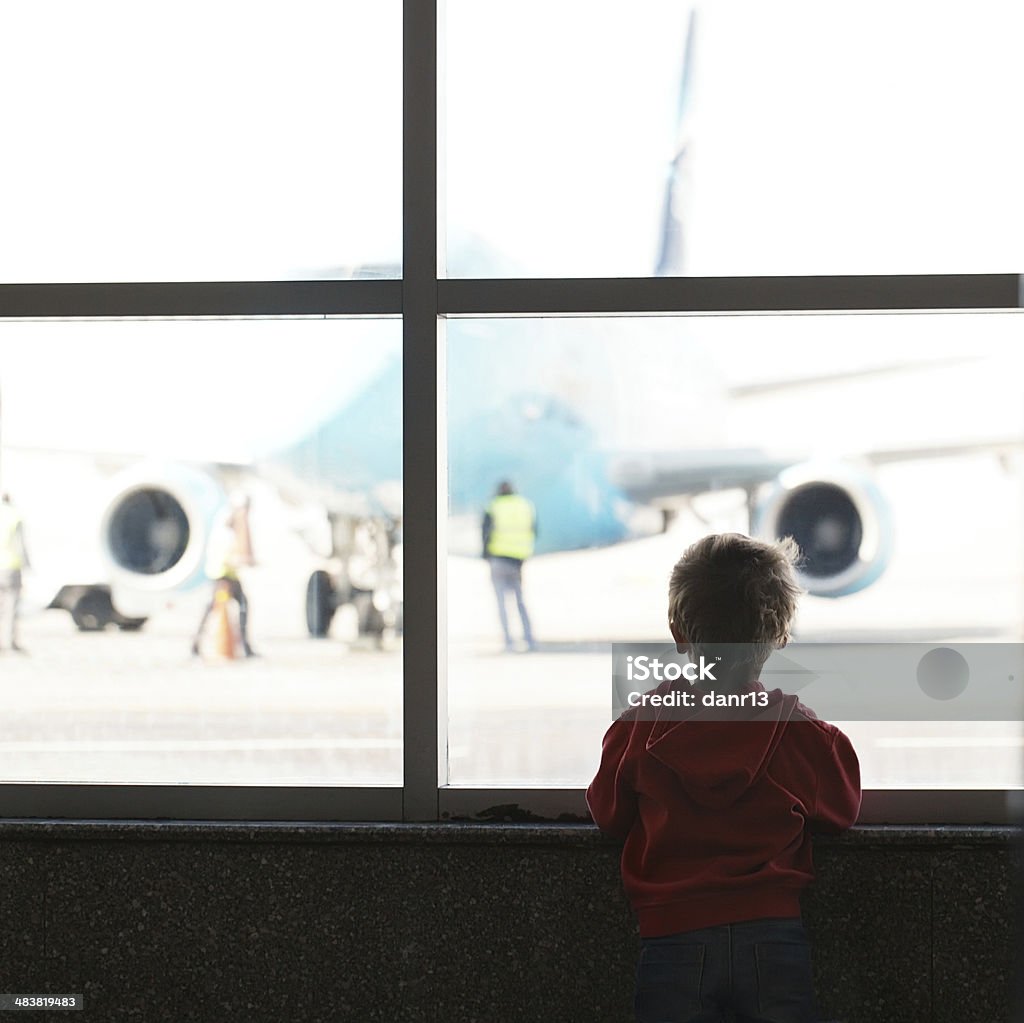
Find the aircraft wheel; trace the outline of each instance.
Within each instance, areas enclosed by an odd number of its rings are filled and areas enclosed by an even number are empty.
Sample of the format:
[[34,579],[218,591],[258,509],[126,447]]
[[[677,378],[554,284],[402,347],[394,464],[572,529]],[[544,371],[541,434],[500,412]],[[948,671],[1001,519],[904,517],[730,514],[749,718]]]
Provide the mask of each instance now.
[[130,619],[124,619],[117,622],[118,629],[123,632],[135,632],[140,631],[148,619],[146,618],[132,618]]
[[327,636],[335,608],[334,595],[334,588],[330,575],[325,571],[319,570],[312,573],[307,584],[306,599],[306,614],[307,628],[311,637],[322,638]]
[[83,632],[102,631],[113,619],[115,614],[110,594],[100,589],[89,589],[75,603],[70,611],[73,620],[78,629]]

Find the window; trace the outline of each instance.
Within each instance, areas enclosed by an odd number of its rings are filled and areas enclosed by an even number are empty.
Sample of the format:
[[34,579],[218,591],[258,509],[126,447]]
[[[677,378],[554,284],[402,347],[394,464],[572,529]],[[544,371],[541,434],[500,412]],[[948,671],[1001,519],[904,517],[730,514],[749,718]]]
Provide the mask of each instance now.
[[972,6],[969,18],[957,4],[929,8],[871,0],[852,9],[800,0],[768,5],[749,0],[686,4],[654,0],[625,9],[611,2],[522,2],[513,18],[470,0],[449,0],[446,13],[448,271],[453,277],[548,277],[684,275],[893,274],[1011,272],[1020,266],[1024,221],[1017,183],[1024,168],[1024,148],[1011,130],[1024,77],[1014,47],[1024,14],[994,0]]
[[299,280],[397,275],[400,259],[400,4],[395,0],[365,6],[301,0],[287,10],[272,4],[210,6],[189,1],[170,13],[117,0],[82,5],[61,0],[53,4],[4,11],[6,49],[0,79],[8,157],[0,170],[0,217],[4,223],[0,279],[7,282]]
[[[0,324],[4,488],[21,514],[30,567],[24,574],[18,639],[28,656],[4,655],[3,674],[9,701],[0,739],[0,776],[7,782],[74,782],[78,784],[372,786],[401,784],[401,656],[397,644],[401,551],[401,328],[395,320],[290,319],[9,321]],[[225,649],[213,578],[228,571],[240,576],[246,603],[245,633]],[[227,522],[244,507],[246,557],[232,551],[242,538]],[[245,659],[244,640],[256,655]]]
[[[844,644],[883,646],[881,665],[900,646],[1015,645],[1024,616],[1024,555],[1017,526],[1024,514],[1024,478],[1018,440],[1024,433],[1019,314],[771,315],[456,320],[447,328],[448,469],[450,504],[448,578],[449,782],[460,786],[586,785],[595,770],[595,736],[609,723],[610,643],[666,643],[668,572],[686,547],[708,532],[741,531],[772,539],[781,531],[796,536],[808,557],[793,643],[833,645],[838,668]],[[1018,714],[994,721],[948,721],[947,705],[935,704],[933,721],[900,721],[899,686],[916,680],[880,674],[863,680],[867,721],[840,722],[856,742],[865,788],[1007,788],[1024,783]],[[489,570],[481,558],[480,513],[506,478],[533,501],[538,519],[537,555],[524,566],[525,598],[537,651],[525,654],[517,612],[506,599],[516,653],[505,655]],[[813,537],[826,530],[849,530],[850,537],[812,554]],[[827,490],[846,504],[837,511],[823,501]],[[960,704],[967,719],[977,716],[967,694]],[[979,518],[986,522],[983,536],[964,524]]]
[[[135,10],[108,5],[54,25],[12,21],[26,51],[59,53],[51,79],[24,67],[40,106],[5,112],[25,159],[8,169],[0,358],[16,363],[67,347],[51,368],[55,391],[79,402],[111,374],[82,364],[112,351],[170,389],[185,388],[191,362],[219,362],[237,346],[287,399],[246,407],[266,431],[241,431],[251,449],[265,432],[293,429],[292,472],[304,476],[311,534],[346,520],[376,563],[403,566],[401,597],[361,585],[363,611],[383,617],[383,651],[346,646],[360,620],[296,558],[283,560],[305,591],[273,581],[258,596],[291,622],[248,678],[212,668],[192,693],[215,742],[233,734],[215,723],[215,707],[251,712],[226,772],[170,747],[127,751],[132,772],[111,778],[97,731],[82,724],[81,777],[69,776],[37,725],[11,739],[42,744],[20,775],[8,760],[0,801],[4,815],[416,820],[585,813],[582,790],[610,712],[611,680],[588,641],[663,622],[657,549],[711,523],[740,521],[746,496],[718,486],[677,506],[602,507],[600,487],[581,508],[600,550],[567,553],[566,522],[545,513],[540,536],[561,550],[528,566],[542,650],[528,658],[488,652],[496,631],[489,583],[472,548],[497,466],[488,439],[519,429],[524,453],[538,444],[583,488],[601,455],[633,492],[683,451],[799,448],[799,460],[918,445],[988,443],[986,452],[951,454],[958,474],[984,492],[994,543],[970,563],[975,574],[939,616],[943,636],[982,626],[1019,641],[1021,556],[1011,521],[1019,520],[1021,407],[1013,388],[1019,288],[1013,133],[989,131],[1019,69],[1000,47],[975,59],[975,32],[1015,38],[993,5],[954,25],[936,11],[911,48],[896,16],[871,7],[842,27],[807,3],[769,14],[738,2],[726,11],[582,4],[545,34],[519,31],[541,17],[528,5],[507,25],[499,8],[448,1],[440,71],[435,3],[404,0],[400,62],[397,5],[256,8],[199,34],[184,7],[164,29],[191,56],[195,74],[185,84]],[[965,764],[985,742],[1006,760],[998,775],[954,775],[948,732],[879,734],[867,820],[994,820],[1006,817],[1005,789],[1015,787],[1016,726],[983,727],[961,737]],[[912,545],[895,548],[886,576],[841,602],[806,604],[807,629],[881,628],[901,585],[935,603],[929,554],[948,519],[931,519]],[[928,412],[921,391],[951,386],[968,370],[1001,391],[992,435],[972,434],[967,408],[944,392],[934,430],[915,415],[899,438],[874,416],[870,438],[839,416],[812,430],[805,422],[861,402],[870,385]],[[667,407],[673,380],[643,368],[681,353],[716,384],[699,398],[705,420],[727,407],[726,427],[685,445],[651,439],[653,428],[686,431],[691,421],[632,405],[631,373]],[[184,661],[197,602],[133,633],[67,637],[113,647],[123,639]],[[250,513],[266,538],[287,486],[255,449],[205,455],[219,472],[260,463]],[[924,489],[943,486],[941,459],[876,467],[899,510],[917,523]],[[812,91],[803,82],[834,63],[830,41],[840,29],[862,40],[879,75],[857,89],[847,68]],[[394,497],[359,475],[359,456],[392,458],[395,418],[402,422],[400,536],[386,529]],[[133,45],[96,42],[108,59],[76,89],[60,70],[83,68],[74,40],[113,23]],[[170,443],[145,429],[166,395],[135,401],[129,454]],[[174,445],[204,423],[209,410],[194,387],[171,419]],[[360,361],[394,357],[401,314],[401,403]],[[310,665],[301,713],[287,693],[296,676],[274,673],[293,645]],[[941,75],[955,37],[975,71],[952,98]],[[952,108],[961,133],[956,162],[938,162],[937,117]],[[53,445],[97,426],[53,417]],[[116,94],[121,112],[105,124],[64,113],[109,109]],[[586,601],[566,601],[565,563],[588,563],[570,582]],[[340,706],[351,748],[331,761]],[[804,64],[790,59],[794,25],[808,33]],[[269,740],[306,738],[306,752],[282,766],[291,753]],[[5,417],[20,411],[0,361]],[[75,164],[46,134],[43,124],[56,122]],[[616,588],[634,600],[621,617],[607,597]],[[267,730],[267,719],[292,714],[287,735]],[[770,414],[784,391],[801,414]],[[146,728],[146,742],[175,722],[163,714]],[[917,629],[923,615],[903,609],[899,628]],[[446,74],[449,103],[438,110],[438,79]],[[348,415],[340,433],[328,427],[337,408]],[[516,74],[503,67],[501,50],[514,51]],[[174,513],[155,532],[171,536]]]

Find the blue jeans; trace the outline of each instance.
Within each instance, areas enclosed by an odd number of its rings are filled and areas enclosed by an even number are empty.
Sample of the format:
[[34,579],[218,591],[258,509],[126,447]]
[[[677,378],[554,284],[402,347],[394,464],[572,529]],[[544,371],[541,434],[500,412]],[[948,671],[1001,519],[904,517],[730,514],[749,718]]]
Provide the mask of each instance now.
[[720,1023],[726,1010],[734,1011],[736,1023],[814,1023],[818,1020],[813,993],[810,948],[800,918],[756,920],[713,927],[643,940],[638,968],[635,1003],[637,1023]]
[[521,572],[522,562],[514,559],[493,556],[489,558],[492,581],[497,601],[500,621],[504,636],[506,647],[511,648],[513,642],[506,607],[506,599],[508,595],[514,596],[523,632],[523,638],[530,648],[535,647],[529,618],[524,602],[522,593]]

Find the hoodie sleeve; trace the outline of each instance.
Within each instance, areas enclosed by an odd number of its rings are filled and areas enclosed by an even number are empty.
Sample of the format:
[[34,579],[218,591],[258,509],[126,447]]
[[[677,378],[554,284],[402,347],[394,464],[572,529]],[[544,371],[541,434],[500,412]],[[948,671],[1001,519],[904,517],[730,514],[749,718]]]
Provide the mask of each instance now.
[[821,764],[817,773],[814,806],[809,821],[815,831],[827,834],[837,834],[853,825],[858,817],[861,801],[860,773],[858,758],[848,737],[836,727],[832,735],[826,760]]
[[587,790],[586,797],[593,821],[605,832],[615,838],[623,838],[628,834],[637,815],[637,799],[626,769],[626,756],[633,724],[621,720],[613,723],[604,737],[601,762],[598,772]]

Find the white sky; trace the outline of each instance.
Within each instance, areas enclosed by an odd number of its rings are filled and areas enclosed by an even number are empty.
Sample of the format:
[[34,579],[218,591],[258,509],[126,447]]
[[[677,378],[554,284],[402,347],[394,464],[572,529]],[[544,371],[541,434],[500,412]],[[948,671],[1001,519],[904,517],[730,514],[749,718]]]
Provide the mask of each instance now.
[[[1024,27],[1024,5],[987,0],[971,5],[904,0],[864,0],[855,4],[806,0],[706,0],[697,11],[690,117],[683,125],[691,146],[686,234],[687,273],[728,275],[806,273],[1016,272],[1024,266],[1024,213],[1020,199],[1024,149],[1017,126],[1024,73],[1017,46]],[[647,0],[631,4],[569,0],[501,5],[450,0],[448,205],[453,221],[492,239],[540,275],[644,275],[653,271],[666,169],[675,138],[675,113],[688,3]],[[497,25],[495,11],[516,12]]]
[[[396,0],[296,0],[292,3],[187,0],[172,7],[113,0],[0,4],[0,121],[7,157],[0,168],[0,280],[201,279],[336,276],[357,263],[397,261],[400,255],[400,3]],[[858,2],[711,0],[699,4],[692,86],[686,272],[696,274],[1011,271],[1024,268],[1024,216],[1019,199],[1024,150],[1017,127],[1024,72],[1016,47],[1024,28],[1024,5],[985,0],[970,5],[900,0]],[[447,0],[446,52],[449,271],[454,274],[482,272],[465,261],[464,238],[474,235],[529,275],[645,275],[652,271],[657,251],[666,169],[676,137],[676,104],[690,3],[685,0],[520,0],[516,4]]]
[[[337,275],[358,262],[398,261],[400,239],[400,2],[307,0],[292,4],[188,1],[171,8],[108,0],[84,7],[69,0],[0,5],[0,129],[14,158],[0,164],[0,280],[222,279]],[[686,226],[687,272],[699,274],[1024,270],[1024,214],[1017,199],[1024,170],[1015,107],[1024,89],[1024,66],[1015,52],[1024,7],[983,0],[969,10],[949,3],[716,0],[698,5],[690,114],[683,127],[692,147]],[[448,0],[445,42],[447,207],[451,273],[484,273],[463,244],[468,235],[519,273],[542,275],[648,275],[654,266],[691,2],[684,0],[524,0],[514,5]],[[136,423],[131,445],[242,460],[342,403],[395,350],[396,324],[318,327],[286,324],[7,325],[0,337],[0,367],[8,425],[31,422],[33,442],[66,446],[72,421],[77,445],[119,450],[124,422]],[[724,382],[813,374],[902,358],[912,335],[924,348],[969,349],[975,331],[951,316],[925,334],[867,318],[820,320],[821,334],[776,316],[757,323],[687,319],[679,335],[705,348]],[[136,347],[145,338],[148,368],[159,351],[160,399],[176,425],[171,435],[154,409]],[[219,423],[211,454],[209,420],[223,381],[235,389],[239,414]],[[109,408],[117,436],[89,437],[102,426],[96,408]],[[31,398],[41,377],[58,419]],[[259,370],[250,383],[237,378],[244,350]],[[637,386],[652,390],[651,367],[636,366]],[[799,358],[782,356],[795,337],[805,338]],[[613,332],[654,337],[620,320]],[[637,444],[659,427],[637,421]],[[270,390],[276,392],[272,419],[263,411]],[[671,344],[672,326],[656,331]]]
[[[53,321],[0,323],[0,399],[2,403],[2,439],[4,446],[131,454],[145,453],[153,458],[244,463],[280,449],[304,435],[357,394],[400,354],[401,332],[399,321],[291,319],[242,321]],[[400,416],[400,409],[380,409],[381,416]]]
[[0,127],[7,155],[0,169],[0,280],[231,279],[330,276],[349,261],[396,257],[400,249],[401,7],[397,0],[363,3],[298,0],[284,4],[263,0],[189,0],[171,5],[117,0],[45,0],[0,5]]

